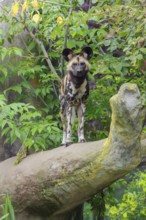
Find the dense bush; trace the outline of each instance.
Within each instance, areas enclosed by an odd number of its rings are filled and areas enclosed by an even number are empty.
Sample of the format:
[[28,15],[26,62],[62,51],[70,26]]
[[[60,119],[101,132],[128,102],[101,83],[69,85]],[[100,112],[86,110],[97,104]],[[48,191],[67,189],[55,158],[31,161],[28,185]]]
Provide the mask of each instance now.
[[[111,217],[109,218],[115,220],[121,219],[126,220],[144,220],[146,217],[146,211],[145,206],[146,200],[145,202],[146,196],[146,187],[145,183],[146,179],[146,172],[141,172],[139,171],[131,175],[127,175],[125,179],[123,180],[118,181],[118,183],[114,183],[111,187],[113,195],[113,197],[111,197],[109,188],[106,194],[106,215]],[[118,195],[115,195],[115,191],[116,193]],[[115,199],[110,199],[113,198]]]

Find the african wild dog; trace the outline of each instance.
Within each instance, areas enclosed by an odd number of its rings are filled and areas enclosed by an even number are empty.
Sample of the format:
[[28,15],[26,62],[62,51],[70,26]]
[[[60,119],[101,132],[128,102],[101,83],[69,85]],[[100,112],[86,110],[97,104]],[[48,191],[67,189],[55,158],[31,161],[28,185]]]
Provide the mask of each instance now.
[[78,126],[78,142],[85,142],[84,133],[84,120],[85,106],[85,102],[88,96],[89,92],[88,77],[88,73],[90,68],[89,59],[91,58],[92,54],[93,53],[91,48],[89,47],[84,47],[80,53],[78,54],[74,54],[72,50],[68,48],[64,49],[62,53],[63,56],[66,61],[68,61],[67,70],[67,72],[61,83],[60,96],[61,108],[60,106],[61,112],[61,118],[63,125],[63,136],[62,145],[68,146],[71,142],[71,128],[77,111],[79,125]]

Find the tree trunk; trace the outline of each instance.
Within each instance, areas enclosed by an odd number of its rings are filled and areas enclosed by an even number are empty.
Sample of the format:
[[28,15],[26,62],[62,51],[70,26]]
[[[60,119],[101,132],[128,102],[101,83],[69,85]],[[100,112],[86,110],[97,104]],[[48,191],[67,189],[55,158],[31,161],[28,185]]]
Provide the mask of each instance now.
[[[140,99],[140,94],[136,84],[127,83],[127,84],[122,85],[118,93],[109,100],[112,108],[112,120],[108,139],[92,142],[74,144],[66,148],[65,147],[61,147],[48,151],[36,153],[27,157],[19,164],[14,167],[15,157],[11,158],[0,163],[0,195],[4,195],[7,193],[11,196],[17,216],[17,220],[60,220],[66,220],[69,214],[72,213],[74,208],[81,204],[95,194],[111,184],[113,182],[122,177],[135,168],[141,161],[141,153],[146,153],[146,141],[142,142],[143,151],[141,149],[140,136],[145,115],[145,111],[142,107]],[[4,202],[1,196],[0,201],[0,205]],[[70,217],[70,220],[75,218]]]

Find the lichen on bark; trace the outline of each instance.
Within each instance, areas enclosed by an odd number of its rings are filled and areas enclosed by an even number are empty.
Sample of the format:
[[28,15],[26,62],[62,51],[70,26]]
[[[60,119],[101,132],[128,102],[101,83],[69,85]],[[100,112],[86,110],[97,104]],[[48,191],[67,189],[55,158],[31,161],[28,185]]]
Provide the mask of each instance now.
[[[141,160],[141,152],[146,152],[145,150],[141,151],[141,146],[140,138],[145,112],[141,104],[140,93],[136,85],[128,83],[121,86],[118,94],[111,98],[110,102],[112,110],[112,118],[109,135],[108,139],[92,142],[73,144],[67,148],[61,147],[48,151],[36,153],[27,157],[19,164],[14,166],[15,157],[0,163],[0,195],[8,193],[11,197],[12,201],[15,206],[16,213],[20,219],[28,220],[32,220],[32,216],[38,217],[38,219],[52,220],[56,216],[62,216],[74,209],[77,206],[87,200],[102,189],[109,185],[114,181],[122,177],[139,164]],[[146,143],[142,142],[142,147]],[[26,219],[22,217],[27,215]]]

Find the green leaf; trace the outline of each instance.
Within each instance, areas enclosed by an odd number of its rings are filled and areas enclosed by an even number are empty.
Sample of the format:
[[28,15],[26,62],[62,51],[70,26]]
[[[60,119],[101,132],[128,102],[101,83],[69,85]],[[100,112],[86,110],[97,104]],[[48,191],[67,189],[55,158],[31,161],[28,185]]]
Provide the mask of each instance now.
[[20,95],[22,92],[22,88],[21,84],[19,85],[18,85],[10,87],[6,90],[4,91],[6,92],[10,90],[12,90],[19,93]]
[[0,94],[0,105],[1,107],[6,105],[6,99],[4,95]]
[[0,66],[0,70],[4,75],[6,78],[8,74],[8,72],[7,68],[6,68],[2,66]]
[[143,55],[142,54],[139,54],[135,57],[139,60],[142,60],[143,59]]
[[104,43],[105,46],[109,46],[111,44],[111,40],[105,40]]
[[16,137],[20,139],[21,138],[21,134],[19,129],[15,128],[14,132],[15,132]]
[[9,218],[7,218],[9,215],[9,213],[6,214],[1,217],[0,216],[0,220],[7,220]]
[[0,52],[1,54],[0,55],[3,62],[5,58],[8,54],[8,50],[6,48],[2,48],[2,50]]
[[19,48],[13,48],[14,54],[21,57],[23,53],[23,50]]
[[1,135],[2,133],[2,137],[3,136],[7,135],[10,130],[10,127],[7,127],[3,129]]
[[112,65],[116,72],[117,73],[121,73],[122,67],[123,67],[122,63],[115,63]]

